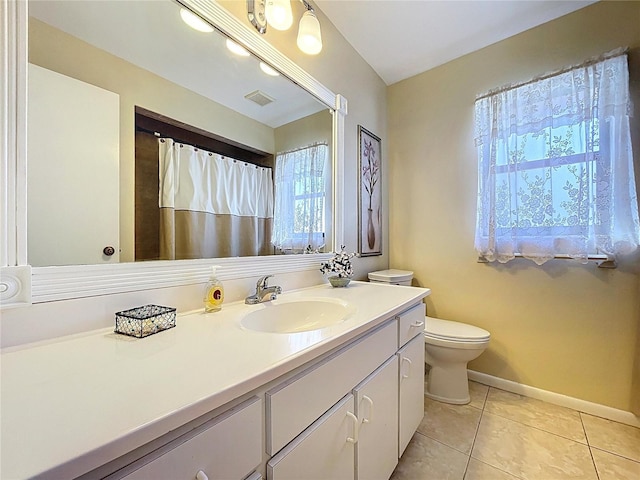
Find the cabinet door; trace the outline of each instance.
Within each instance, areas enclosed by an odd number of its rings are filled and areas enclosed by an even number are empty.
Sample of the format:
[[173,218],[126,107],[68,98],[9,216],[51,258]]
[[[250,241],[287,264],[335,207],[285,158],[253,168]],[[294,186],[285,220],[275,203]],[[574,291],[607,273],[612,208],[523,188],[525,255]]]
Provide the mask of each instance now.
[[354,396],[350,393],[335,405],[268,462],[267,467],[267,479],[272,480],[354,480],[355,460],[354,444],[357,440],[358,424],[354,411]]
[[218,479],[223,480],[244,479],[259,465],[262,459],[262,402],[255,397],[217,417],[141,459],[109,478],[123,478],[127,480],[172,479],[195,479],[200,471],[200,478]]
[[424,416],[424,336],[419,335],[409,342],[398,352],[399,364],[399,445],[398,456],[401,456]]
[[397,465],[398,459],[398,357],[394,355],[384,364],[354,389],[354,393],[356,401],[356,413],[360,424],[358,442],[356,446],[356,478],[360,480],[376,480],[389,478]]

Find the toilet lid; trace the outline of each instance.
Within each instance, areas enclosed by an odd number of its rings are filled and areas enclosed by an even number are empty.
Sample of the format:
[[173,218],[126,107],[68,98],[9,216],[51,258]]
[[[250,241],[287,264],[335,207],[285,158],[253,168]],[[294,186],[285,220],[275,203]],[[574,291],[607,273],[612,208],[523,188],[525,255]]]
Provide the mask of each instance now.
[[368,273],[369,280],[387,283],[392,283],[399,282],[408,281],[412,280],[413,276],[413,271],[409,271],[393,269],[387,269],[389,270],[376,271]]
[[482,342],[487,341],[490,337],[490,332],[475,326],[457,322],[439,319],[430,317],[426,317],[425,326],[425,335],[435,338],[446,340],[453,340],[471,342]]

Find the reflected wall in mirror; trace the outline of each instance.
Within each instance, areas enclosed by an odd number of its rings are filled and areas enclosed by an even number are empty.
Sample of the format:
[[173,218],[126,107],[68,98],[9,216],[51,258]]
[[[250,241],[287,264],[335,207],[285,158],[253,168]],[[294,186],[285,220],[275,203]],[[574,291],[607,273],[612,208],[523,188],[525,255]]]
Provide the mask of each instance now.
[[[226,37],[216,31],[202,34],[182,23],[179,4],[169,0],[149,2],[129,1],[29,1],[29,13],[28,212],[28,262],[34,266],[108,263],[170,258],[192,258],[245,255],[234,247],[238,237],[216,235],[217,246],[195,255],[167,256],[159,252],[137,256],[139,245],[136,216],[140,217],[139,176],[159,189],[160,177],[146,170],[137,171],[136,108],[176,121],[186,129],[250,151],[258,151],[276,160],[270,175],[275,188],[273,194],[274,227],[286,213],[291,219],[290,241],[272,242],[272,232],[268,232],[267,248],[257,249],[262,254],[301,252],[307,242],[297,230],[301,224],[312,224],[312,250],[330,251],[332,234],[331,190],[332,110],[285,77],[264,74],[256,57],[240,57],[226,49]],[[316,163],[296,167],[298,182],[289,196],[294,205],[278,210],[277,163],[287,164],[287,158],[304,149],[318,163],[317,145],[326,145],[321,181],[313,183],[311,173],[321,170]],[[158,189],[155,212],[148,215],[158,215],[161,194]],[[196,147],[215,153],[216,148],[196,143]],[[259,104],[244,97],[250,94],[259,99]],[[189,139],[177,138],[178,142],[190,146]],[[177,230],[186,237],[189,232],[182,227]]]

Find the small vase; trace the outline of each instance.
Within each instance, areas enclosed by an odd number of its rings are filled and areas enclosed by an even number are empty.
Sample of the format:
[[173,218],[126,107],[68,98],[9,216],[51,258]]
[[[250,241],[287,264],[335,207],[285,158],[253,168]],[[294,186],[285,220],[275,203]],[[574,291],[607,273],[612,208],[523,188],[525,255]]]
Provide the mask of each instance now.
[[371,250],[374,248],[375,242],[375,230],[374,228],[372,215],[373,211],[370,207],[368,210],[367,235],[367,237],[368,245]]
[[333,276],[328,278],[332,286],[338,288],[343,287],[347,287],[350,281],[350,278],[345,277],[341,277]]

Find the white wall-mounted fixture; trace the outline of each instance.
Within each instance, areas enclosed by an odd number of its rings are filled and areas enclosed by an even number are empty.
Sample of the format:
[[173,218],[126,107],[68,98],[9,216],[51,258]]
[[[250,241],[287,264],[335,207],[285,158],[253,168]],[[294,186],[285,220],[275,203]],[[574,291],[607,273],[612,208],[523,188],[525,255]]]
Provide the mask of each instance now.
[[291,4],[290,0],[266,0],[265,12],[267,23],[277,30],[285,31],[289,29],[293,22],[293,17]]
[[260,69],[267,75],[276,77],[280,75],[278,71],[277,71],[267,64],[261,61],[259,64]]
[[[247,0],[247,10],[249,20],[259,33],[263,34],[266,33],[268,24],[276,30],[286,30],[291,27],[293,21],[293,17],[291,5],[291,0]],[[310,3],[306,0],[299,0],[305,6],[305,11],[300,19],[297,40],[297,44],[300,50],[305,53],[311,55],[317,55],[322,49],[322,42],[320,24]]]
[[313,9],[309,8],[303,15],[300,21],[297,39],[297,44],[300,50],[310,55],[317,55],[322,49],[322,43],[320,25]]
[[245,57],[249,57],[250,53],[243,47],[237,43],[232,40],[228,38],[225,43],[226,43],[226,48],[233,53],[240,56]]
[[213,32],[214,28],[198,16],[193,13],[185,8],[180,8],[180,15],[182,19],[187,25],[196,30],[205,33],[209,33]]

